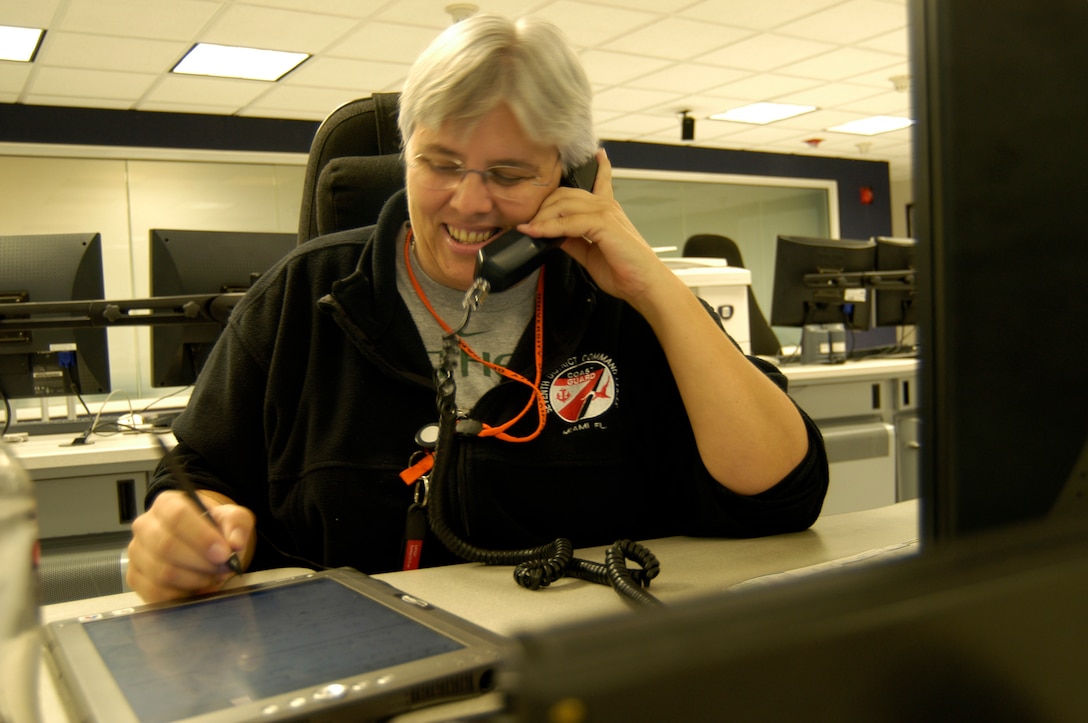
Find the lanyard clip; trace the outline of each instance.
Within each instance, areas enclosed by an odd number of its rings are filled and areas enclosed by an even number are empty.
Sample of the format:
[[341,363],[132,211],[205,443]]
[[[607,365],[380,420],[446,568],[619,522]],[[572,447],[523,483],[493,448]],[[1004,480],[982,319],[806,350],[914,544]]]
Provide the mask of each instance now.
[[469,310],[476,311],[487,297],[491,289],[491,284],[485,279],[481,277],[477,277],[464,296],[462,303],[462,308]]

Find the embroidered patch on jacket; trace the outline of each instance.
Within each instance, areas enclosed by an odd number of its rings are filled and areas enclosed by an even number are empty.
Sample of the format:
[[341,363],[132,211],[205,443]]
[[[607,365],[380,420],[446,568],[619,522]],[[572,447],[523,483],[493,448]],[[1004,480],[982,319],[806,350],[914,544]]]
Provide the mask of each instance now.
[[603,355],[588,354],[567,361],[542,384],[542,389],[551,412],[571,425],[604,415],[616,402],[616,367],[611,358]]

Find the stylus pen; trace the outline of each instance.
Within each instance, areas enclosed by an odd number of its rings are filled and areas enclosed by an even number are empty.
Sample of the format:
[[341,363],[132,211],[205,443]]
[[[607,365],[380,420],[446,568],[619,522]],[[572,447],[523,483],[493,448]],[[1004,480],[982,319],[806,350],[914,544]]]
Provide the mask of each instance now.
[[[197,488],[182,467],[171,453],[159,435],[152,435],[162,450],[163,456],[172,475],[183,491],[193,502],[198,508],[203,516],[207,518],[212,524],[216,524],[209,511],[197,493]],[[236,553],[232,552],[226,563],[235,574],[242,574],[242,566]]]

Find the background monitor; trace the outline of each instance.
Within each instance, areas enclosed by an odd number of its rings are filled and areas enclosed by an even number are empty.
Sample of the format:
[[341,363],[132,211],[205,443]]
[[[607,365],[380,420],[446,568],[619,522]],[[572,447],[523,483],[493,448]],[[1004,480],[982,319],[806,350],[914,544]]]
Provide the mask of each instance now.
[[[870,290],[859,276],[839,275],[871,271],[875,264],[876,245],[874,240],[835,239],[780,235],[777,239],[773,284],[771,326],[800,327],[810,324],[843,323],[848,329],[863,330],[870,327]],[[805,276],[811,274],[827,274],[826,278],[819,281],[806,281]]]
[[[149,233],[150,249],[150,289],[152,297],[245,292],[253,282],[297,245],[297,233],[212,231],[152,229]],[[222,325],[215,323],[151,326],[151,382],[154,387],[185,386],[194,383],[222,330]]]
[[916,265],[915,256],[916,240],[911,238],[876,237],[876,260],[875,271],[882,272],[910,271],[902,277],[881,279],[876,282],[875,305],[875,325],[879,327],[913,325],[917,324],[917,309],[915,305],[916,283],[914,272]]
[[[8,399],[108,393],[111,389],[107,336],[103,328],[75,328],[23,330],[0,328],[0,395]],[[0,236],[0,314],[7,319],[19,316],[19,303],[101,300],[105,297],[100,233]],[[26,318],[45,320],[59,315],[35,315]]]

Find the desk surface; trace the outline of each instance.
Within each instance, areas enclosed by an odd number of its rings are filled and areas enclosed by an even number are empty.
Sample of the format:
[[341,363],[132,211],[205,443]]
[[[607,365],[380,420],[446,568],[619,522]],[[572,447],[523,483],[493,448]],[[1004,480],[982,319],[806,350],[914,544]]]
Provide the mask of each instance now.
[[[61,474],[69,470],[102,465],[109,465],[158,460],[163,454],[150,433],[118,433],[107,435],[91,435],[88,444],[73,446],[69,444],[76,435],[69,434],[32,436],[21,442],[11,444],[7,446],[32,474],[48,470]],[[170,448],[177,442],[169,432],[159,435]]]
[[771,358],[767,360],[776,364],[792,383],[853,380],[859,381],[917,375],[919,362],[918,358],[887,358],[873,357],[865,359],[852,360],[837,364],[782,364]]
[[[664,603],[719,594],[735,585],[754,578],[853,557],[865,552],[919,539],[918,503],[914,500],[879,509],[821,517],[809,531],[749,540],[668,538],[644,543],[658,556],[663,570],[649,590]],[[504,635],[545,629],[591,618],[632,613],[628,605],[611,590],[582,580],[564,579],[543,590],[529,591],[516,587],[509,567],[491,567],[470,563],[445,567],[374,575],[398,588],[479,625]],[[133,592],[47,606],[42,609],[43,623],[140,604],[140,599]],[[67,721],[51,677],[43,666],[40,685],[43,720],[48,723]],[[294,569],[247,574],[237,579],[239,585],[301,572]],[[578,551],[580,558],[603,560],[604,547]],[[402,720],[428,720],[428,712],[422,711]]]

